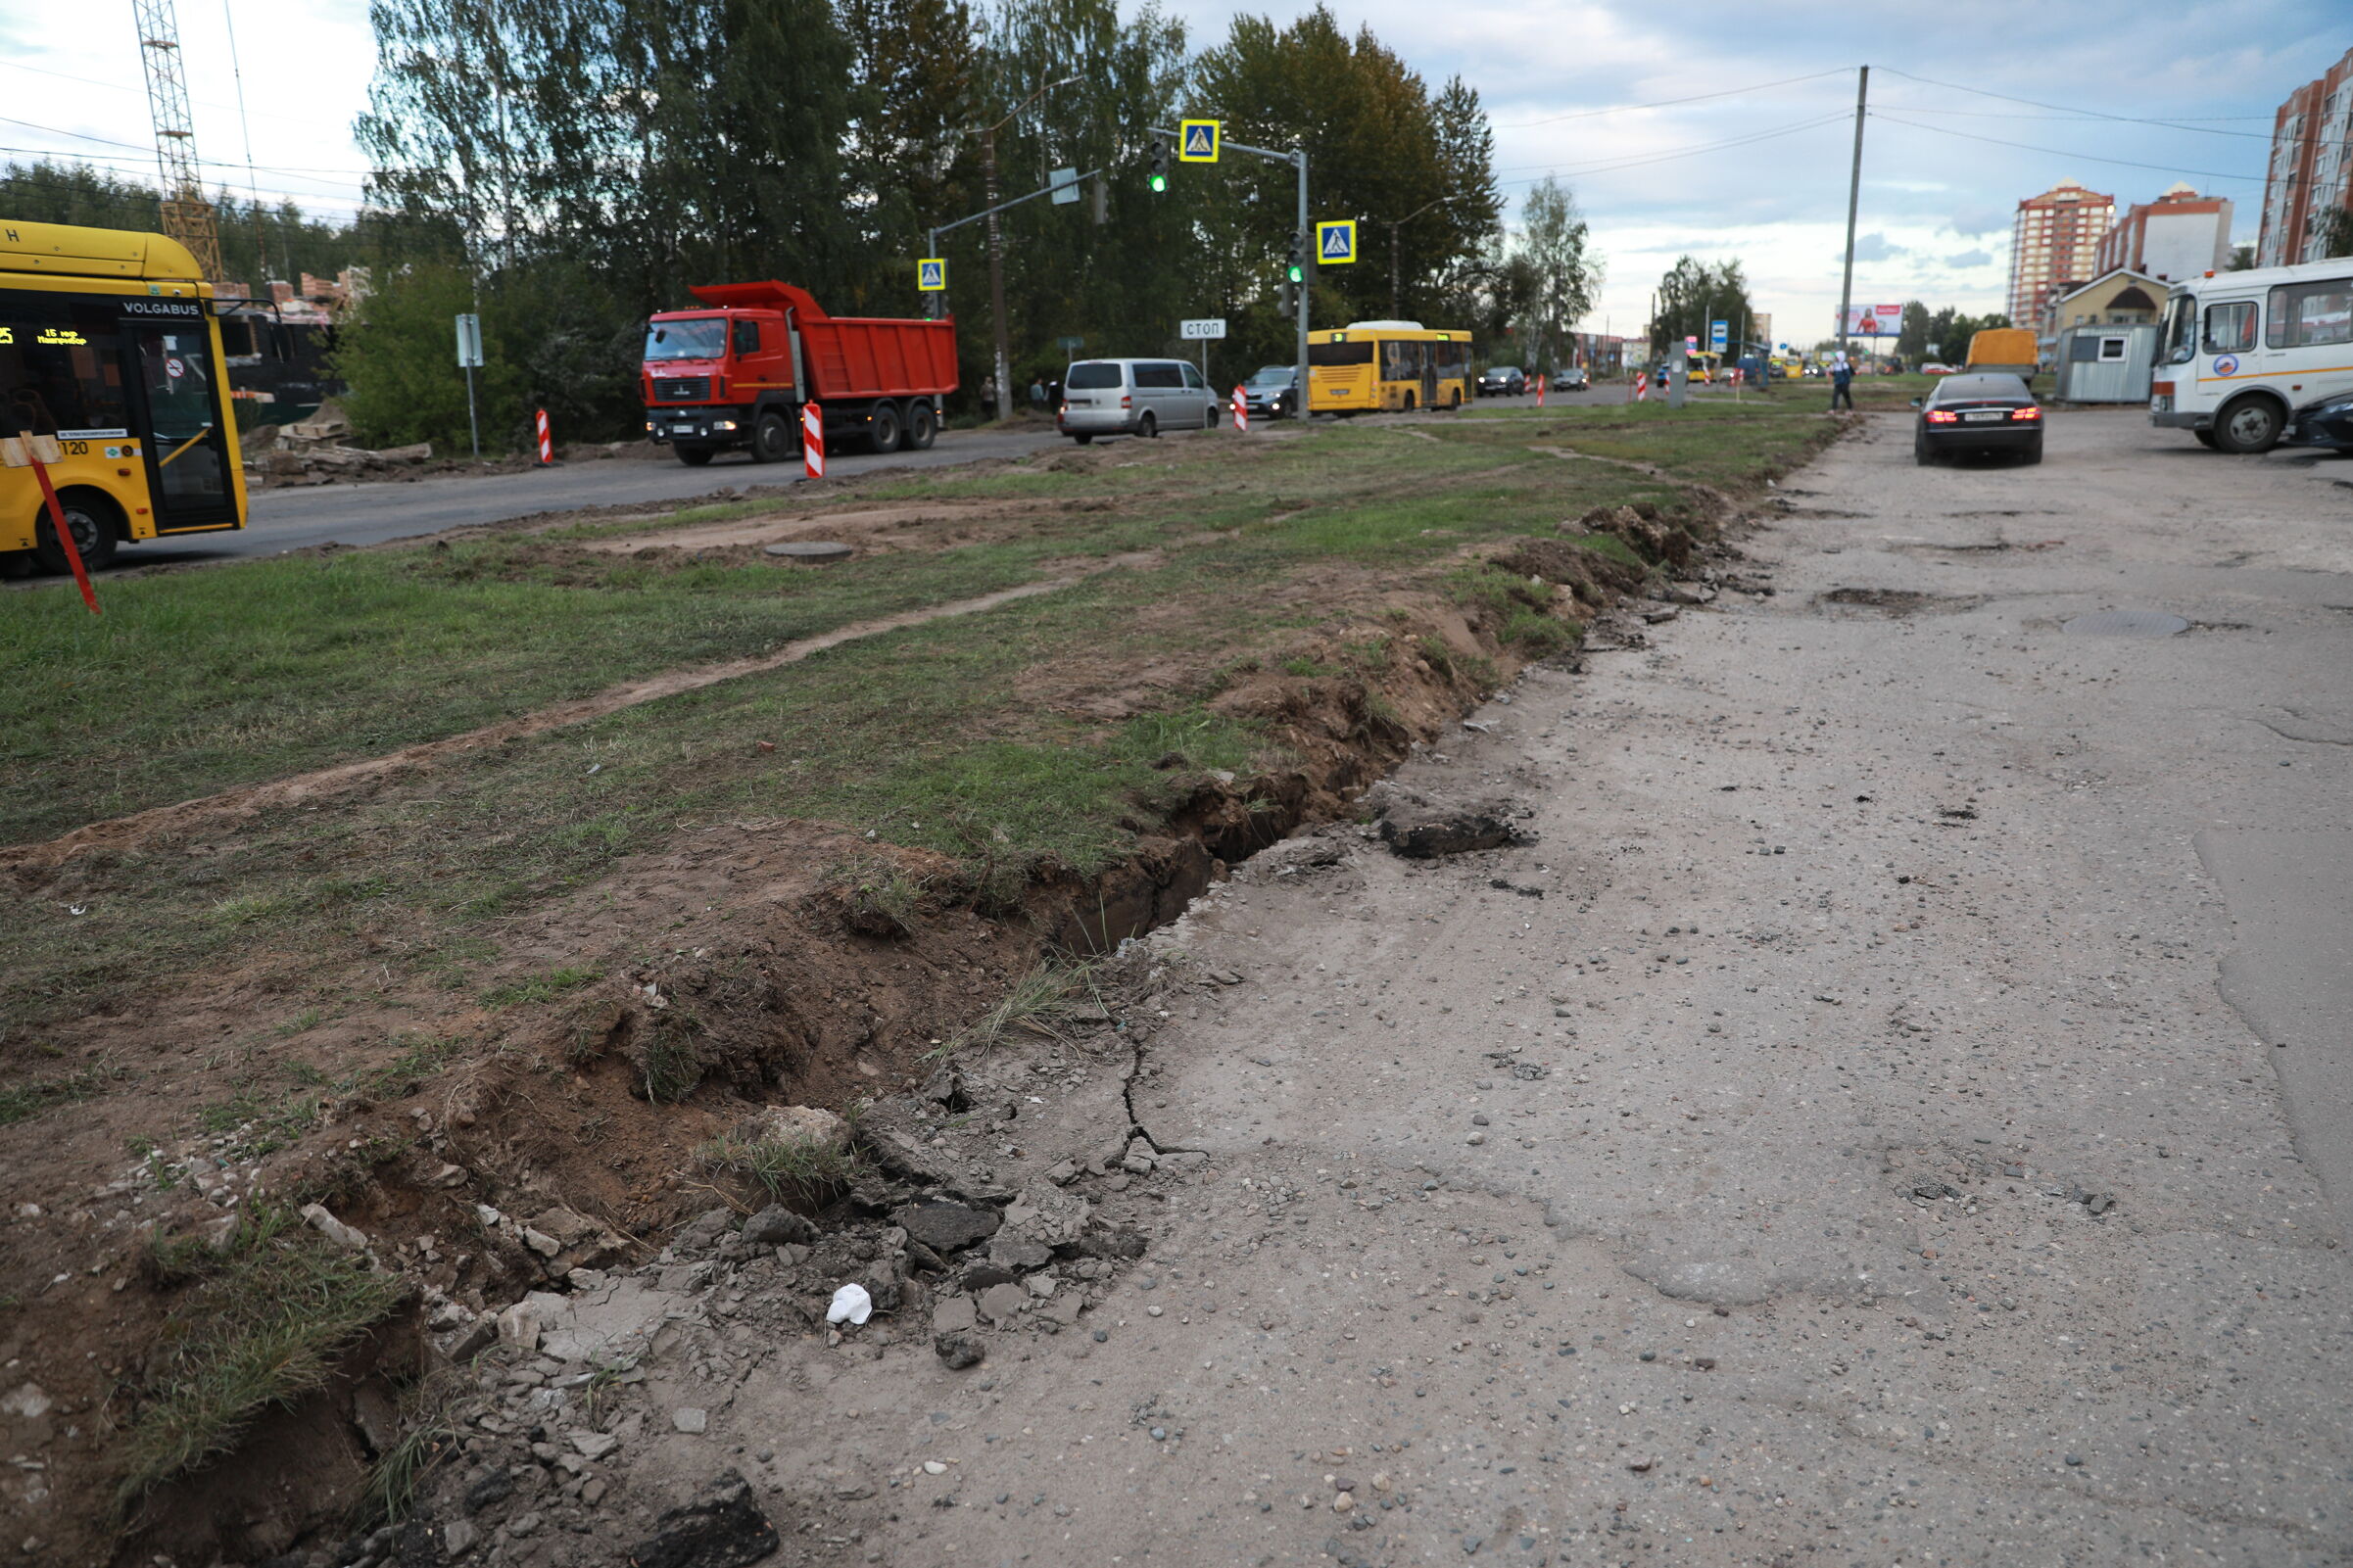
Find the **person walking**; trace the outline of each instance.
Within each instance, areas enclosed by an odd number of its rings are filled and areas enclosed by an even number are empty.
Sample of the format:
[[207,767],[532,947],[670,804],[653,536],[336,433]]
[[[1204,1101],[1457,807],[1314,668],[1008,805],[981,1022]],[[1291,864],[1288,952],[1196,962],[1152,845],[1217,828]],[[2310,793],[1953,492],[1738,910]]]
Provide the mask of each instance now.
[[1029,401],[1033,411],[1042,414],[1046,411],[1047,399],[1046,390],[1042,380],[1033,378],[1029,390]]
[[1836,411],[1843,403],[1848,411],[1854,411],[1850,389],[1853,372],[1851,363],[1842,355],[1834,362],[1831,374],[1832,388],[1831,410]]

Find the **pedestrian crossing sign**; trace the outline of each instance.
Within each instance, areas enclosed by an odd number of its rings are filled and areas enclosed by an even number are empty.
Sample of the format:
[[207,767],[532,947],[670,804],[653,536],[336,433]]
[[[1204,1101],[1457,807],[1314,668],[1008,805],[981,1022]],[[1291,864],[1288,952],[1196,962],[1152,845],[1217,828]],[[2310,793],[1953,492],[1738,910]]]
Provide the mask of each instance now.
[[1322,264],[1352,263],[1358,261],[1355,220],[1318,221],[1317,228],[1317,261]]
[[1214,164],[1219,162],[1221,123],[1218,119],[1182,119],[1180,123],[1178,154],[1179,162]]
[[918,289],[923,292],[943,292],[946,287],[946,264],[944,259],[929,258],[918,260]]

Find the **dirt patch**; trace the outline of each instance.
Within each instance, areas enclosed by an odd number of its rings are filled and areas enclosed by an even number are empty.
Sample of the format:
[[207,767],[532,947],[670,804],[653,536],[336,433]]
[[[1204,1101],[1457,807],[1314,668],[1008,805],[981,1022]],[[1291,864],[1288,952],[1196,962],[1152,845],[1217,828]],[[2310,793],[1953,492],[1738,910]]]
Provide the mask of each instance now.
[[1024,501],[964,506],[925,504],[820,513],[784,513],[737,519],[582,543],[582,549],[608,554],[633,554],[652,548],[698,551],[815,538],[840,539],[865,548],[938,547],[971,543],[982,536],[973,525],[1063,509]]
[[1961,613],[1978,607],[1986,601],[1978,596],[1939,594],[1924,592],[1858,588],[1840,588],[1818,595],[1815,604],[1874,611],[1890,617],[1901,617],[1919,614],[1941,614]]

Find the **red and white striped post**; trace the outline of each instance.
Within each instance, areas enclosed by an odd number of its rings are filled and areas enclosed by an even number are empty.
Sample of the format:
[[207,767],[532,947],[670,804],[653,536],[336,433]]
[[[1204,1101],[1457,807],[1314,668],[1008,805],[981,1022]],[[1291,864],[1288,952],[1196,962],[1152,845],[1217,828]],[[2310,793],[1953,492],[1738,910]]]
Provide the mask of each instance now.
[[821,404],[811,401],[802,405],[802,427],[805,476],[810,479],[822,479],[825,475],[825,452]]
[[1637,371],[1633,384],[1633,401],[1638,402],[1647,401],[1648,391],[1648,376],[1646,371]]
[[1249,425],[1247,404],[1244,388],[1237,384],[1231,396],[1231,407],[1234,425],[1237,432],[1246,433]]
[[536,428],[539,465],[546,466],[552,464],[552,432],[548,413],[544,407],[536,410]]
[[1545,406],[1547,390],[1550,378],[1549,374],[1539,373],[1537,385],[1537,405],[1540,409]]

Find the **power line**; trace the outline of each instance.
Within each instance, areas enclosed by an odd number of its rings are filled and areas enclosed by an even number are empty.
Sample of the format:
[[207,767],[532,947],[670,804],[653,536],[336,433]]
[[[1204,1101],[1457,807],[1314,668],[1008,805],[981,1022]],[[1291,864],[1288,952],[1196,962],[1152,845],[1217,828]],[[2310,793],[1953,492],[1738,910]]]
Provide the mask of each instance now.
[[[1498,185],[1513,186],[1535,183],[1542,178],[1561,175],[1576,176],[1612,172],[1748,145],[1833,123],[1851,122],[1851,113],[1844,110],[1762,131],[1704,144],[1696,144],[1661,154],[1640,155],[1584,166],[1552,166],[1545,174],[1523,179],[1499,181]],[[1512,166],[1515,167],[1532,167],[1538,166]]]
[[2015,142],[1905,119],[1874,110],[1870,117],[1943,135],[2089,162],[2208,178],[2266,184],[2268,176],[2185,168],[2182,166],[2117,159],[2063,149],[2057,149]]
[[1506,130],[1518,129],[1606,115],[1631,113],[1741,95],[1843,73],[1850,68],[1836,68],[1831,70],[1735,88],[1644,104],[1618,106],[1576,112],[1512,124],[1498,124],[1493,128]]

